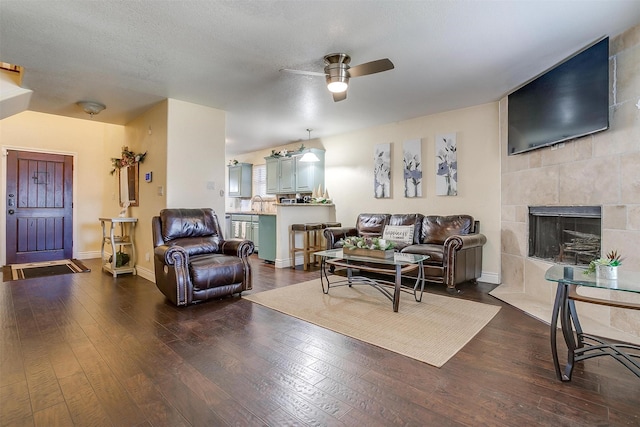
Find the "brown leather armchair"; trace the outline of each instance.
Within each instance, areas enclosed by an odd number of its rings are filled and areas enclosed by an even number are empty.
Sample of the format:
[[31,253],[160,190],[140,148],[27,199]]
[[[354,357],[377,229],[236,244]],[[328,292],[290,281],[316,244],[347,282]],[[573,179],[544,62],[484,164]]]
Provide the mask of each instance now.
[[152,218],[152,228],[154,247],[155,281],[158,288],[170,301],[179,306],[238,293],[252,288],[251,270],[248,258],[254,251],[254,243],[248,240],[236,239],[225,240],[221,231],[218,219],[214,211],[208,207],[200,209],[165,209]]

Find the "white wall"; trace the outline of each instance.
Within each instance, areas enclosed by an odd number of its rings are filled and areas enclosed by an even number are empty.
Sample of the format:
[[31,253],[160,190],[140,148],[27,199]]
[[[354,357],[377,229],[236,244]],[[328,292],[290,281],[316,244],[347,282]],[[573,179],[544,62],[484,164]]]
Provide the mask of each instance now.
[[190,208],[211,207],[218,213],[220,222],[224,221],[224,199],[225,181],[226,168],[225,155],[225,112],[220,110],[175,100],[168,99],[166,204],[170,208]]

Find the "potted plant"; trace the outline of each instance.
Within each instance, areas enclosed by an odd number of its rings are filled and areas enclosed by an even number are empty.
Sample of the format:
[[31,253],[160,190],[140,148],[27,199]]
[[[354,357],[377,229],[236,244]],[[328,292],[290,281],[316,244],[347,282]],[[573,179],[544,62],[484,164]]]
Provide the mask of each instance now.
[[622,263],[623,258],[615,250],[611,250],[604,258],[599,258],[590,262],[589,266],[585,273],[588,274],[595,272],[598,279],[606,279],[613,280],[617,279],[617,269]]

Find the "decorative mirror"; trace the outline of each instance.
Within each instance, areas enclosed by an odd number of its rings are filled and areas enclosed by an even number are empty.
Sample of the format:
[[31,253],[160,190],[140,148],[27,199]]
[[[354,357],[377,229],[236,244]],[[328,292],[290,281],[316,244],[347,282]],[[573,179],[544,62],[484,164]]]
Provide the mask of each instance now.
[[128,206],[139,206],[139,180],[138,171],[139,173],[138,162],[119,168],[118,170],[120,186],[119,196],[120,206],[124,206],[125,202],[129,202]]

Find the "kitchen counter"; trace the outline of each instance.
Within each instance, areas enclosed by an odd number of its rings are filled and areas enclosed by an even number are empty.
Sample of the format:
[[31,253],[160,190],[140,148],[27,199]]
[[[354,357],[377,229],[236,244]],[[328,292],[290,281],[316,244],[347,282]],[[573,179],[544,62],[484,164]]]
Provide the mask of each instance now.
[[275,203],[275,206],[290,207],[320,207],[335,206],[334,204],[330,203],[298,203],[294,204],[280,203]]
[[271,212],[261,211],[263,212],[257,211],[227,211],[226,214],[231,215],[276,215],[276,212]]
[[[289,249],[289,232],[292,224],[301,223],[315,223],[334,222],[336,218],[335,204],[306,203],[294,204],[286,204],[276,203],[276,233],[277,237],[275,267],[278,268],[286,268],[291,266],[294,260],[291,260]],[[302,235],[296,237],[301,240],[296,245],[302,247]],[[303,261],[300,260],[299,264]]]

